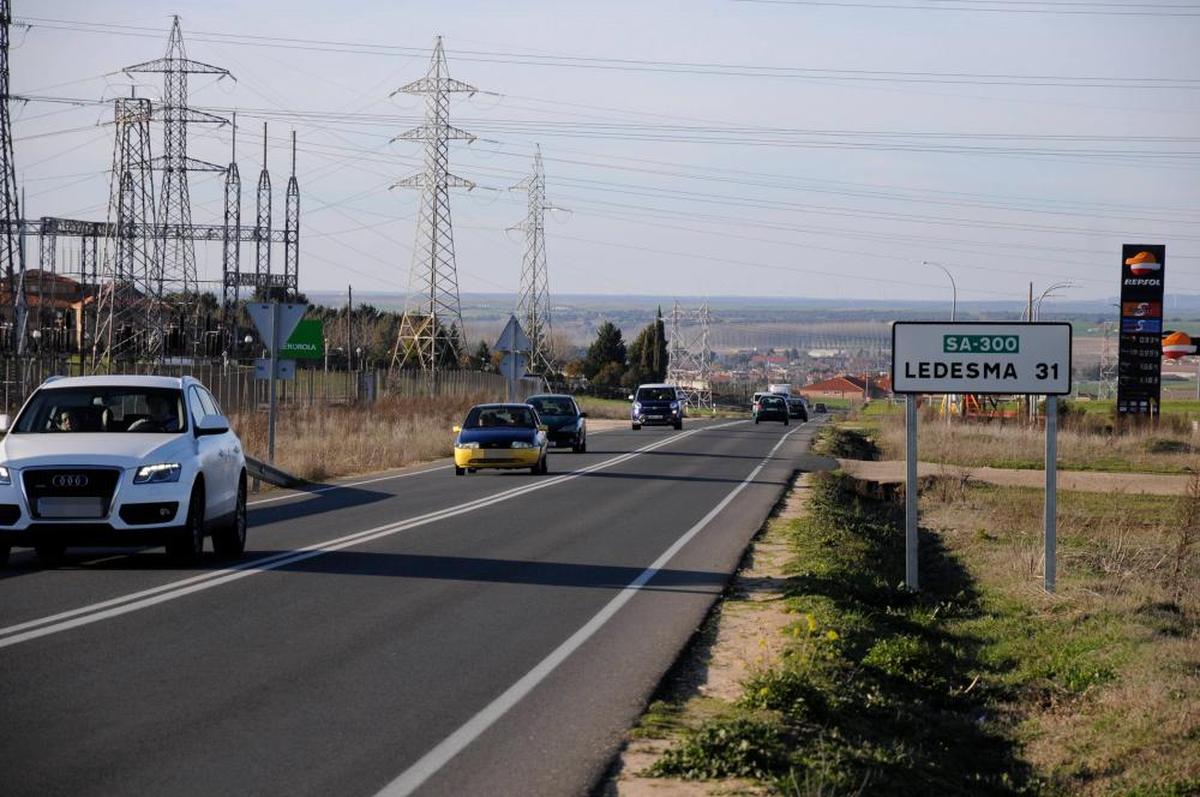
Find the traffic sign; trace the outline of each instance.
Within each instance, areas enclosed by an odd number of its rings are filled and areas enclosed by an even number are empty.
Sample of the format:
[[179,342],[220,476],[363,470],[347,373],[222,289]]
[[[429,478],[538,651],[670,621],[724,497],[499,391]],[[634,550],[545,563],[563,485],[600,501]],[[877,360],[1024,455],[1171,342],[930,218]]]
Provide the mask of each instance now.
[[[290,381],[295,380],[296,366],[296,360],[275,360],[275,379]],[[266,380],[270,378],[272,360],[268,358],[260,358],[255,360],[255,380]]]
[[520,353],[516,352],[510,352],[505,354],[500,364],[500,373],[512,379],[515,379],[525,375],[528,363],[526,357]]
[[510,319],[492,349],[502,352],[527,352],[532,350],[532,344],[516,317],[510,315]]
[[899,394],[1020,394],[1065,395],[1071,393],[1071,325],[1066,323],[896,322],[893,326],[892,390]]
[[[282,346],[276,345],[276,341],[287,342],[306,312],[308,305],[296,304],[248,303],[246,309],[259,333],[260,338],[270,351],[276,352]],[[277,323],[279,327],[272,332],[272,308],[278,306]]]
[[319,360],[324,356],[324,345],[323,322],[319,319],[302,319],[280,349],[279,356],[287,358]]

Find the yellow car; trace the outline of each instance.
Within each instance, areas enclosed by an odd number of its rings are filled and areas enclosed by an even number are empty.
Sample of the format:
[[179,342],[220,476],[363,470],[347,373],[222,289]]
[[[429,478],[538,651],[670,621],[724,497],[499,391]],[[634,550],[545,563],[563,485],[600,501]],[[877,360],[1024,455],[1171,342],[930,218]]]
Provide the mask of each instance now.
[[525,404],[485,404],[472,407],[462,425],[452,428],[457,434],[454,445],[455,473],[461,475],[483,468],[499,468],[510,469],[529,468],[534,475],[548,473],[546,426],[542,424],[534,408]]

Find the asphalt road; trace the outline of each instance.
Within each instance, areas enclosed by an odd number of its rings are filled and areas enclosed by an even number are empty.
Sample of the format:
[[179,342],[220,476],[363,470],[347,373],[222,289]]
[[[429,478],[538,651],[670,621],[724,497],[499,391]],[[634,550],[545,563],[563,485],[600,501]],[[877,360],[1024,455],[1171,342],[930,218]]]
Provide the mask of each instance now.
[[234,567],[210,560],[191,570],[172,568],[160,550],[79,553],[59,570],[41,570],[23,550],[0,575],[0,789],[5,795],[420,794],[585,794],[602,774],[625,731],[711,605],[792,473],[829,464],[806,453],[814,426],[690,421],[682,434],[666,428],[593,434],[587,454],[551,453],[549,476],[495,472],[456,477],[446,463],[332,486],[318,493],[270,495],[252,506],[248,556]]

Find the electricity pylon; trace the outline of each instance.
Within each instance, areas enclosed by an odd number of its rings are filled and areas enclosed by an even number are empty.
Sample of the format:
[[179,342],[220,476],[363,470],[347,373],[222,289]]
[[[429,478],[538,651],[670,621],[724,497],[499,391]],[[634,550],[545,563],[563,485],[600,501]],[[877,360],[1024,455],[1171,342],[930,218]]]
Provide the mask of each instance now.
[[695,311],[684,311],[677,300],[672,307],[670,334],[668,345],[668,358],[667,381],[679,387],[689,407],[710,410],[714,409],[712,391],[709,334],[710,313],[707,302]]
[[238,343],[238,302],[241,284],[240,257],[241,181],[236,159],[237,124],[236,112],[233,116],[231,131],[231,159],[226,171],[224,186],[224,222],[222,230],[222,257],[223,269],[222,322],[226,339],[225,343],[229,351],[235,351]]
[[271,183],[267,160],[268,151],[267,142],[267,123],[263,122],[263,161],[256,192],[255,261],[255,301],[270,301],[271,261],[271,234],[272,216]]
[[420,204],[411,267],[407,300],[391,362],[391,370],[412,365],[420,368],[433,383],[442,368],[456,366],[462,357],[463,330],[448,190],[455,187],[475,188],[473,182],[449,173],[448,154],[450,140],[474,141],[474,136],[449,123],[449,102],[451,93],[475,94],[477,88],[449,76],[442,43],[439,35],[425,76],[392,92],[426,97],[424,123],[391,139],[424,142],[424,171],[396,182],[392,187],[407,187],[420,189]]
[[227,172],[225,167],[190,157],[187,148],[187,130],[190,123],[226,124],[226,119],[188,107],[188,76],[192,74],[216,75],[220,78],[231,77],[227,69],[192,60],[187,57],[178,16],[174,16],[165,57],[124,68],[125,74],[158,73],[164,74],[164,88],[160,102],[154,112],[155,120],[163,122],[163,152],[154,161],[154,166],[163,172],[157,217],[160,233],[159,251],[161,278],[165,296],[169,294],[178,297],[181,321],[190,316],[193,326],[198,319],[196,297],[198,287],[193,238],[191,234],[191,210],[188,173],[192,171]]
[[527,190],[527,216],[524,222],[511,228],[525,232],[526,247],[522,268],[517,313],[531,344],[529,367],[532,372],[548,375],[556,371],[553,347],[551,309],[544,227],[545,210],[558,209],[546,202],[544,169],[539,145],[536,149],[532,174],[512,188]]
[[298,295],[299,243],[300,217],[300,199],[296,168],[296,133],[293,129],[292,134],[291,165],[291,174],[287,183],[285,200],[284,239],[284,282],[283,287],[286,301],[295,301]]
[[0,211],[3,228],[0,232],[0,273],[7,282],[12,325],[11,339],[5,342],[22,354],[24,347],[24,321],[25,299],[23,282],[24,272],[23,251],[19,241],[21,218],[16,179],[10,113],[9,56],[9,32],[11,21],[11,5],[9,0],[0,0]]
[[96,316],[96,332],[93,339],[92,370],[100,370],[106,362],[110,370],[114,360],[140,356],[154,361],[162,357],[164,344],[164,317],[163,285],[155,211],[150,139],[151,102],[147,99],[132,97],[115,99],[114,116],[115,137],[108,218],[110,235],[106,238]]

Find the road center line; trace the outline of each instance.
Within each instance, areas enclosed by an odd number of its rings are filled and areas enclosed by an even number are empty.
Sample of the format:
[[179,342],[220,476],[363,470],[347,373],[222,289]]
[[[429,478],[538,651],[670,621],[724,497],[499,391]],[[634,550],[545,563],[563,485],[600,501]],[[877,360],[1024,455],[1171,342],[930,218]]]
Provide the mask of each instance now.
[[572,480],[581,476],[617,465],[650,451],[704,431],[726,427],[742,421],[736,421],[675,434],[627,453],[563,475],[535,482],[463,504],[390,523],[298,549],[277,554],[188,578],[0,629],[0,649],[143,609],[257,574],[274,570],[321,555],[368,542],[441,520],[464,514]]
[[408,797],[500,719],[544,680],[573,653],[593,636],[661,570],[680,550],[698,534],[754,480],[783,444],[802,425],[784,434],[760,463],[709,512],[681,536],[650,565],[589,620],[516,682],[381,790],[376,797]]

